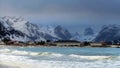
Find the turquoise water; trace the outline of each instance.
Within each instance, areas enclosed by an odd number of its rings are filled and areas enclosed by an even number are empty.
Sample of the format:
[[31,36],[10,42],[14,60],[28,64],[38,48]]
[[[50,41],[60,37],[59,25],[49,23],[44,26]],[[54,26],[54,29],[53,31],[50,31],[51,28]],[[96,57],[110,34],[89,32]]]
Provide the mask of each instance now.
[[93,56],[97,55],[102,56],[119,56],[120,54],[120,49],[118,48],[76,48],[78,47],[74,48],[72,47],[68,47],[62,48],[64,47],[60,48],[62,47],[47,47],[49,48],[45,47],[47,48],[43,47],[34,47],[30,48],[24,47],[26,48],[21,48],[17,47],[19,48],[10,48],[14,50],[15,49],[22,51],[26,51],[37,52],[51,52],[63,54],[68,54],[66,55],[71,54],[83,55],[88,56]]
[[[20,63],[24,64],[28,63],[29,66],[32,66],[28,68],[120,68],[120,49],[118,48],[79,48],[65,47],[59,48],[61,47],[20,47],[22,48],[18,47],[10,47],[8,48],[1,48],[0,51],[1,55],[0,56],[0,60],[1,62],[5,62],[6,60],[6,63],[11,62],[13,62],[14,64],[15,60],[18,64],[19,67],[19,63],[22,64]],[[26,67],[22,67],[20,68],[24,68]]]

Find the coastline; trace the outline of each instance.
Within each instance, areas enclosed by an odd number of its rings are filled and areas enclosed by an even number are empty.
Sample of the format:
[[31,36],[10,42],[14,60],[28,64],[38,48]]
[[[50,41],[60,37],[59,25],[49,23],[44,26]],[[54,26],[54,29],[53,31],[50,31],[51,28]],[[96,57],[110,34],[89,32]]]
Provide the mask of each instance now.
[[52,48],[52,47],[55,48],[53,47],[64,48],[70,48],[68,47],[73,48],[120,48],[120,45],[119,47],[115,45],[103,46],[104,47],[98,46],[94,46],[96,47],[90,46],[81,46],[83,47],[77,46],[49,46],[51,45],[46,46],[42,45],[38,45],[34,46],[34,45],[23,46],[11,45],[0,45],[0,48],[13,47],[31,47],[29,48],[34,47],[39,47]]

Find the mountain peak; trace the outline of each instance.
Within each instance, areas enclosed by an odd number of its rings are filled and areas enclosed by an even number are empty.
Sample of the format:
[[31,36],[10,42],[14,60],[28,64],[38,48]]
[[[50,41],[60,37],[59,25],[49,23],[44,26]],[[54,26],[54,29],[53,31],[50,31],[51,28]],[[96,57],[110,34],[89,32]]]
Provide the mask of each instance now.
[[54,32],[55,30],[55,34],[63,40],[69,40],[72,36],[70,32],[66,29],[62,28],[59,24],[56,28],[55,26]]
[[18,17],[14,16],[12,17],[8,16],[4,16],[3,18],[2,16],[2,19],[12,24],[15,23],[19,24],[18,23],[20,24],[21,23],[26,23],[27,22],[23,17],[19,16]]
[[62,30],[63,28],[59,25],[54,28],[57,29]]

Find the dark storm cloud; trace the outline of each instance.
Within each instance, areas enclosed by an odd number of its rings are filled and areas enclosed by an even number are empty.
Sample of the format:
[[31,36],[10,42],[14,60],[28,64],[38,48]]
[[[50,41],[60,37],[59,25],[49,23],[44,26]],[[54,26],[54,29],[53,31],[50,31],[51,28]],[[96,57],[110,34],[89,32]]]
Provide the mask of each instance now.
[[[43,22],[46,21],[44,22],[48,21],[47,23],[51,21],[51,22],[55,21],[54,22],[72,23],[87,24],[97,24],[114,23],[112,22],[117,23],[120,21],[119,19],[120,17],[120,0],[0,0],[0,15],[7,15],[11,14],[15,15],[20,14],[18,15],[28,16],[32,17],[32,15],[35,19],[40,18],[39,20]],[[35,18],[36,17],[38,18]]]
[[103,13],[110,14],[108,13],[113,14],[120,14],[120,1],[118,0],[83,0],[83,4],[82,4],[84,8],[89,9],[87,10],[92,11],[98,13]]
[[82,11],[89,12],[91,12],[101,14],[120,14],[120,1],[118,0],[0,0],[1,1],[0,4],[1,4],[4,6],[0,8],[5,8],[3,7],[8,5],[8,7],[11,6],[11,8],[18,9],[20,9],[22,11],[28,10],[30,12],[34,12],[32,13],[37,12],[44,11],[59,12],[72,12],[70,13],[78,12],[78,13]]
[[120,0],[0,0],[0,16],[10,15],[13,16],[19,16],[19,15],[24,17],[32,22],[37,23],[49,25],[59,25],[57,24],[63,25],[68,28],[70,28],[71,31],[80,31],[87,27],[91,26],[96,28],[94,29],[96,29],[101,26],[107,24],[119,24],[120,20]]

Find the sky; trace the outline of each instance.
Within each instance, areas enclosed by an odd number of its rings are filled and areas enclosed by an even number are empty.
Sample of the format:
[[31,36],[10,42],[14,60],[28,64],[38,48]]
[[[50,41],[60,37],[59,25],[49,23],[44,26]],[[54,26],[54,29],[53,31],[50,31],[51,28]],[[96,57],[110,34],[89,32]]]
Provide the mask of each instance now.
[[119,24],[120,22],[120,0],[0,0],[0,16],[22,16],[26,19],[33,23],[37,24],[50,25],[61,25],[70,30],[76,32],[80,32],[84,29],[88,27],[91,27],[95,29],[99,29],[104,25],[115,24]]

